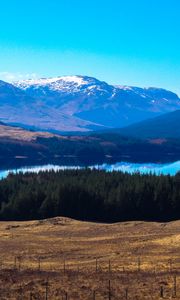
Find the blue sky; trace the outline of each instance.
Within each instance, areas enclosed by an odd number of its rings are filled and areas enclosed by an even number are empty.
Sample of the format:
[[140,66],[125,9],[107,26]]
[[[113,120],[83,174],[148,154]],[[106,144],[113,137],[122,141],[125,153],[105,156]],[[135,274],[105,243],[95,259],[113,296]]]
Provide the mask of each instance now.
[[29,1],[21,0],[10,0],[1,2],[0,19],[0,79],[9,80],[33,77],[47,77],[79,74],[93,76],[111,83],[144,86],[156,86],[170,89],[180,94],[180,0],[122,0],[88,0],[33,0]]

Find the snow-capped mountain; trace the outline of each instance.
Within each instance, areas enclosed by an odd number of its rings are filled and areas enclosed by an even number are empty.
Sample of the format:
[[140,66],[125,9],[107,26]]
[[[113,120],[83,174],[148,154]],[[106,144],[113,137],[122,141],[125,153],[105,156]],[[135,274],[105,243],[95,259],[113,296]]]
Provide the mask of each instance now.
[[72,90],[78,89],[78,87],[82,87],[80,86],[91,84],[84,78],[86,77],[78,76],[62,76],[64,77],[47,78],[33,79],[27,80],[23,80],[15,83],[16,86],[20,88],[25,90],[30,87],[32,87],[32,86],[37,88],[39,87],[46,86],[50,89],[55,91],[60,90],[65,90],[65,92],[67,88],[70,89],[72,88]]
[[[151,117],[154,117],[166,112],[170,112],[180,108],[180,100],[177,95],[167,90],[155,88],[142,88],[127,86],[114,86],[107,83],[88,76],[64,76],[53,78],[44,78],[36,80],[27,80],[16,82],[12,85],[7,83],[7,90],[3,91],[0,84],[1,114],[1,120],[7,122],[23,124],[31,127],[40,128],[53,131],[85,131],[93,129],[100,129],[110,127],[121,127],[129,125],[135,122],[141,121]],[[10,86],[18,96],[18,105],[14,103],[14,97],[8,93]],[[7,104],[9,109],[7,111]]]

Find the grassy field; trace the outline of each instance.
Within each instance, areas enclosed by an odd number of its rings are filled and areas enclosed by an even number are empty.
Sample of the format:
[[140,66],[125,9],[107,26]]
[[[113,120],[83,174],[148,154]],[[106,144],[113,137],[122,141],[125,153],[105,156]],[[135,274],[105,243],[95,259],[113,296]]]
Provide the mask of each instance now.
[[0,229],[0,299],[50,299],[54,300],[59,299],[100,300],[105,299],[109,300],[122,299],[140,300],[145,299],[180,299],[180,221],[167,223],[128,222],[112,224],[101,224],[75,221],[67,218],[56,218],[48,220],[27,222],[0,222]]

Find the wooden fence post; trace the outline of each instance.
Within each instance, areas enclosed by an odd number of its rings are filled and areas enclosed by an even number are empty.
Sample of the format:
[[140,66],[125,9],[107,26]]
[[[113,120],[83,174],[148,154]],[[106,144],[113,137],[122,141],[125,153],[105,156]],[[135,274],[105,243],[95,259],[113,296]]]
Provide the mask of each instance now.
[[169,271],[172,272],[172,259],[170,259],[169,262]]
[[16,257],[18,258],[18,265],[19,263],[18,268],[19,272],[21,269],[21,257],[20,256]]
[[125,291],[125,299],[128,300],[128,288],[126,288]]
[[18,268],[17,267],[17,259],[15,255],[14,262],[14,269]]
[[109,274],[111,271],[111,261],[109,259]]
[[65,300],[68,300],[68,293],[66,291],[65,296]]
[[163,298],[164,296],[164,290],[162,285],[160,288],[160,297]]
[[140,272],[141,268],[141,261],[139,256],[138,261],[138,272]]
[[174,290],[174,295],[172,296],[176,297],[177,295],[177,284],[176,275],[174,275],[174,286],[173,284]]
[[32,300],[32,290],[30,293],[30,300]]
[[41,269],[41,257],[38,257],[38,271],[42,270]]
[[111,281],[109,280],[108,293],[108,299],[111,300]]
[[23,291],[22,286],[20,286],[19,291],[19,296],[20,300],[23,300]]
[[98,261],[96,257],[96,274],[98,270]]
[[48,279],[45,284],[45,300],[48,300]]

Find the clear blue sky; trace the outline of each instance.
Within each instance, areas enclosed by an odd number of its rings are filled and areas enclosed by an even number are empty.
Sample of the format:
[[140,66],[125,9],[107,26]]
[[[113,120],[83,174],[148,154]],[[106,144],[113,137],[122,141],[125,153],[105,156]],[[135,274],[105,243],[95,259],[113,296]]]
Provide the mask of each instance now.
[[80,74],[93,76],[111,83],[144,86],[158,86],[173,90],[180,94],[180,0],[174,0],[75,0],[10,0],[1,2],[0,17],[0,78],[9,80],[35,76],[43,77]]

